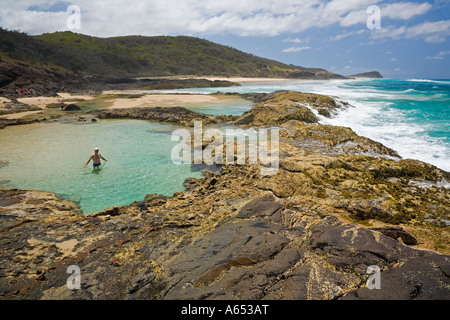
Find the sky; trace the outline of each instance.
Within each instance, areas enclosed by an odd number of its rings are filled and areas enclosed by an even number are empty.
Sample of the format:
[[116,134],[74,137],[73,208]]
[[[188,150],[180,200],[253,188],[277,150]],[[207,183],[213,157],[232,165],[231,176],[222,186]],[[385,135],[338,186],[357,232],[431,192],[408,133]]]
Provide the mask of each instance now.
[[112,0],[105,1],[87,0],[60,1],[56,0],[0,0],[0,26],[12,30],[18,30],[33,35],[58,31],[69,31],[100,37],[135,35],[153,36],[158,35],[189,35],[224,44],[254,55],[304,67],[319,67],[338,74],[347,75],[376,70],[388,78],[417,78],[450,79],[450,46],[448,42],[450,35],[450,0],[420,1],[344,0]]

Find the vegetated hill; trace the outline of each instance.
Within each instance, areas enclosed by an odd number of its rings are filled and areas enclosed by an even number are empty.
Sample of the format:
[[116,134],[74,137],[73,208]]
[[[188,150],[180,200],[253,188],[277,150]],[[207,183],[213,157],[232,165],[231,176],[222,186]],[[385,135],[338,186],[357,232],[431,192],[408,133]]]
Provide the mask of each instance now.
[[361,73],[349,76],[351,78],[383,78],[383,76],[377,71],[373,71],[369,72]]
[[11,59],[29,62],[34,66],[38,65],[67,70],[78,73],[100,76],[109,78],[132,77],[151,77],[185,75],[200,75],[262,77],[281,77],[318,79],[341,78],[343,77],[318,68],[306,68],[285,64],[272,60],[261,58],[232,48],[194,37],[182,36],[175,37],[165,36],[146,37],[142,36],[130,36],[107,38],[98,38],[70,32],[61,32],[32,36],[16,31],[9,31],[0,28],[0,54]]

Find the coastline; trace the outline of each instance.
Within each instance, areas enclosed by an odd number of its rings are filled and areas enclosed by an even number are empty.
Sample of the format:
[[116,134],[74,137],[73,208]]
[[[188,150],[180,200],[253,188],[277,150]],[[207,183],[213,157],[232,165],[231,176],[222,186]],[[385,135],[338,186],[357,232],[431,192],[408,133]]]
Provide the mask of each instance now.
[[[157,106],[190,105],[206,103],[217,103],[221,100],[232,99],[231,97],[220,97],[209,94],[202,94],[156,93],[151,93],[152,90],[142,96],[142,89],[125,88],[125,89],[112,89],[105,88],[99,92],[86,94],[81,93],[56,92],[54,97],[42,96],[34,96],[16,97],[17,102],[27,105],[34,106],[43,110],[38,110],[18,112],[7,114],[0,114],[0,119],[18,119],[39,114],[48,110],[47,106],[63,102],[91,101],[98,98],[108,104],[110,108],[118,108],[141,107],[146,105]],[[259,78],[251,77],[234,77],[194,76],[177,77],[161,78],[169,81],[174,80],[187,81],[191,80],[198,81],[205,80],[211,82],[217,81],[241,84],[252,83],[277,82],[304,81],[312,81],[307,79],[287,78],[269,78],[263,77]],[[101,96],[110,95],[132,95],[138,92],[139,97],[128,98],[106,98],[102,99]],[[6,105],[13,101],[9,98],[0,96],[0,110]],[[151,80],[157,80],[157,78],[149,78]],[[143,79],[147,78],[139,78],[139,80]],[[334,80],[330,78],[328,81]]]
[[[206,170],[204,178],[185,181],[186,191],[176,193],[171,197],[147,195],[144,201],[136,201],[126,206],[110,208],[90,215],[81,215],[76,205],[52,194],[38,191],[0,190],[0,207],[2,214],[15,220],[12,226],[9,218],[0,221],[0,226],[9,242],[1,245],[8,249],[11,242],[21,249],[8,252],[1,258],[8,273],[31,283],[40,283],[39,289],[20,292],[0,281],[0,292],[7,298],[31,298],[94,299],[109,298],[199,299],[203,297],[237,299],[357,299],[372,296],[362,284],[367,276],[365,266],[376,264],[382,268],[386,289],[375,296],[384,299],[408,297],[415,289],[407,283],[421,281],[421,294],[429,291],[433,298],[450,296],[450,292],[438,284],[449,282],[443,274],[450,261],[449,227],[439,225],[440,218],[444,219],[449,190],[432,185],[415,187],[411,182],[439,182],[450,177],[449,173],[421,161],[389,159],[395,152],[374,141],[357,135],[350,128],[321,125],[309,109],[296,102],[303,101],[319,112],[331,114],[339,105],[327,96],[289,92],[279,92],[259,97],[250,112],[239,117],[222,119],[168,106],[159,111],[177,123],[188,125],[198,117],[203,117],[213,126],[220,122],[231,123],[247,128],[280,127],[280,168],[276,176],[259,176],[260,165],[224,166],[216,173]],[[158,113],[149,116],[147,111],[157,109],[137,107],[147,96],[136,98],[135,107],[120,105],[121,98],[113,98],[102,108],[93,113],[101,119],[130,118],[131,113],[142,119],[158,119]],[[80,264],[90,286],[78,292],[69,292],[60,284],[65,264]],[[35,269],[16,274],[18,255],[24,255],[26,261],[38,261],[39,256],[45,257]],[[186,95],[162,95],[161,99],[174,99],[200,98]],[[103,286],[109,287],[106,291],[99,289],[99,278]],[[49,249],[57,238],[56,249]],[[51,250],[57,250],[58,254],[50,256]],[[121,108],[111,108],[116,103]],[[16,237],[27,234],[25,239]]]
[[[160,107],[181,106],[185,107],[194,106],[205,104],[218,104],[227,102],[231,103],[236,100],[241,100],[241,97],[231,96],[222,96],[207,94],[161,94],[156,93],[152,94],[145,94],[140,97],[130,98],[124,98],[108,100],[106,101],[111,104],[110,109],[136,108],[139,107]],[[103,92],[105,95],[117,93],[114,91]]]
[[[211,105],[225,103],[232,103],[237,100],[243,100],[239,96],[227,95],[201,94],[163,94],[157,93],[133,94],[134,90],[108,90],[96,95],[81,94],[57,93],[58,97],[43,97],[41,96],[20,98],[16,100],[23,104],[40,108],[40,110],[18,112],[7,114],[0,114],[0,119],[19,119],[34,115],[44,119],[47,111],[60,110],[57,106],[62,102],[66,104],[73,103],[82,105],[88,102],[96,102],[98,106],[102,105],[106,108],[117,109],[130,108],[151,107],[192,106]],[[3,104],[7,104],[12,101],[7,99]],[[52,116],[58,115],[53,112]],[[0,111],[2,106],[0,101]],[[66,114],[65,112],[59,115]]]
[[312,79],[307,79],[285,78],[269,78],[239,77],[223,77],[208,76],[204,77],[194,77],[192,78],[202,79],[206,79],[212,81],[227,81],[239,83],[243,84],[246,83],[252,82],[256,83],[261,82],[278,82],[301,81],[312,81]]

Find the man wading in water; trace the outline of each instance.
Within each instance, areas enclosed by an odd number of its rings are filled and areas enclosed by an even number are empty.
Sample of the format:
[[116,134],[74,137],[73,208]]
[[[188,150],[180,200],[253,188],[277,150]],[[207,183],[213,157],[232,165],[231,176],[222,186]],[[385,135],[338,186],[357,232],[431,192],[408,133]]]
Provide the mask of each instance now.
[[103,158],[99,152],[99,148],[95,148],[94,151],[94,152],[90,157],[88,161],[86,163],[84,167],[85,169],[91,160],[93,161],[93,168],[96,169],[100,167],[101,163],[100,159],[104,159],[102,160],[107,161],[105,158]]

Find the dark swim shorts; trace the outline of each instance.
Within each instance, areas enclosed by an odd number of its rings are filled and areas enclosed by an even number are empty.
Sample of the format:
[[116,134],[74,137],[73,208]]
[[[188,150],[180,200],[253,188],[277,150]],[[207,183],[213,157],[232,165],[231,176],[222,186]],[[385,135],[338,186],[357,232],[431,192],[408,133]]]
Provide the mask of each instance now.
[[101,163],[97,164],[94,163],[93,166],[95,168],[101,166]]

